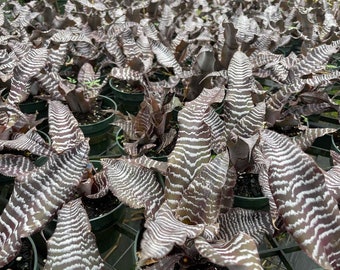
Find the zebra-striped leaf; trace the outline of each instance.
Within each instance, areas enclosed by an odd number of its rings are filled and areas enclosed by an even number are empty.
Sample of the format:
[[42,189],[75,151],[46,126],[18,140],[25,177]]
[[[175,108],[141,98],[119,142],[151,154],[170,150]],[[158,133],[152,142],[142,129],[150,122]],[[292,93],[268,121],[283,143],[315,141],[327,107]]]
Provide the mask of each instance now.
[[56,228],[51,238],[47,242],[48,253],[44,269],[60,269],[70,270],[78,268],[79,269],[104,269],[104,262],[100,255],[96,243],[95,235],[91,231],[91,226],[86,212],[84,208],[81,204],[81,199],[77,199],[64,204],[58,214],[58,219]]
[[4,155],[0,155],[0,173],[7,176],[11,177],[15,177],[20,174],[29,172],[35,168],[34,162],[32,161],[27,157],[21,155],[7,154],[2,154]]
[[220,227],[220,232],[216,235],[216,239],[222,240],[229,241],[235,236],[241,232],[245,233],[253,238],[256,244],[260,244],[263,240],[265,234],[271,235],[274,233],[274,229],[271,223],[271,218],[269,213],[264,211],[258,211],[240,208],[232,208],[226,213],[219,215],[218,220]]
[[27,53],[24,56],[19,62],[17,66],[14,68],[12,82],[10,91],[7,98],[7,102],[11,104],[15,104],[20,103],[26,100],[29,94],[29,93],[26,89],[28,85],[29,79],[39,72],[41,68],[43,68],[46,63],[48,54],[48,50],[45,48],[39,48],[37,49],[32,49]]
[[0,140],[0,148],[6,147],[5,148],[17,150],[22,151],[28,151],[32,154],[34,154],[40,156],[51,156],[54,152],[50,147],[39,134],[35,129],[30,129],[27,133],[23,134],[19,134],[12,140]]
[[52,142],[52,147],[59,153],[71,148],[78,144],[85,139],[84,135],[82,131],[79,127],[78,121],[75,118],[68,107],[68,106],[59,101],[50,101],[48,115],[49,113],[49,134],[51,138]]
[[227,266],[231,270],[243,269],[246,270],[258,270],[263,269],[261,265],[260,259],[257,250],[256,244],[252,237],[244,233],[240,233],[237,235],[228,242],[221,240],[211,243],[202,237],[197,237],[195,240],[195,246],[198,251],[200,255],[208,259],[212,262],[218,265],[223,266]]
[[329,59],[329,57],[338,51],[340,47],[340,41],[338,40],[329,44],[323,44],[316,47],[309,53],[295,66],[290,70],[290,77],[299,78],[304,75],[309,75],[307,74],[315,73],[324,69]]
[[332,160],[334,165],[331,169],[326,172],[325,173],[325,181],[327,189],[329,190],[332,196],[336,199],[339,204],[340,202],[340,154],[335,151],[331,150],[330,152]]
[[209,162],[211,154],[211,131],[209,126],[204,121],[208,116],[210,103],[221,102],[224,96],[224,91],[219,88],[214,88],[212,89],[203,89],[202,93],[194,100],[185,104],[185,105],[178,115],[179,129],[178,136],[174,150],[170,154],[168,160],[169,164],[168,175],[166,182],[165,197],[170,205],[175,209],[181,197],[183,192],[192,180],[200,170],[202,165]]
[[169,48],[159,41],[154,40],[150,39],[150,42],[152,51],[156,56],[158,62],[165,67],[172,67],[174,70],[175,75],[180,75],[182,72],[182,68],[177,61]]
[[1,233],[0,242],[0,267],[4,266],[14,258],[19,250],[21,245],[20,238],[26,237],[42,228],[53,216],[56,211],[66,200],[70,199],[75,187],[79,184],[85,168],[88,162],[89,142],[85,140],[77,146],[58,155],[56,154],[49,158],[47,162],[42,166],[28,173],[17,176],[18,180],[4,211],[0,217],[0,229]]
[[143,77],[142,73],[139,72],[131,69],[130,67],[124,67],[122,68],[118,67],[114,67],[111,69],[110,76],[117,78],[121,80],[127,80],[140,81],[144,78]]
[[291,138],[294,143],[298,144],[301,148],[303,150],[305,150],[312,145],[315,139],[319,137],[323,136],[330,133],[336,132],[337,129],[331,128],[308,128],[304,130],[300,134]]
[[141,255],[140,257],[142,261],[146,260],[150,258],[161,258],[168,254],[171,250],[175,244],[180,245],[184,245],[185,241],[189,238],[194,238],[203,232],[205,226],[204,224],[190,225],[185,224],[177,220],[168,205],[165,202],[161,207],[156,213],[154,219],[147,220],[144,226],[145,226],[146,230],[143,234],[143,238],[141,241]]
[[279,212],[285,222],[287,231],[291,233],[294,238],[303,250],[316,262],[321,266],[327,269],[336,269],[340,267],[340,213],[336,201],[327,189],[325,183],[325,176],[321,170],[310,157],[286,137],[270,130],[264,130],[261,135],[261,150],[267,163],[268,177],[271,190]]
[[163,200],[163,190],[153,171],[147,168],[134,164],[127,159],[107,159],[105,158],[101,160],[103,168],[107,170],[108,182],[109,188],[113,194],[122,202],[133,208],[145,208],[146,217],[152,216],[158,209]]
[[187,188],[183,193],[183,196],[179,203],[175,213],[177,219],[187,224],[215,224],[220,211],[221,197],[221,192],[226,180],[229,163],[229,153],[226,151],[216,156],[216,157],[210,162],[202,166],[201,170],[191,182]]
[[238,51],[234,53],[228,68],[228,75],[229,77],[227,89],[227,93],[225,98],[226,104],[224,108],[224,112],[226,116],[226,120],[227,130],[230,131],[239,120],[251,110],[254,106],[251,94],[252,86],[254,80],[252,76],[251,64],[249,58],[242,51]]

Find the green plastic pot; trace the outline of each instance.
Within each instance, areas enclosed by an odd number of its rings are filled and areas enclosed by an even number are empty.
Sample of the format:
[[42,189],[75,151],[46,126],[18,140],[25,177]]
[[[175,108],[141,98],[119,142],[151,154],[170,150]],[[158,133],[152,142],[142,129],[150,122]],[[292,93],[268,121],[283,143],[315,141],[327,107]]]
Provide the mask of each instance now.
[[[30,243],[33,255],[33,261],[31,267],[27,269],[30,270],[37,270],[39,269],[38,258],[38,254],[36,246],[32,238],[31,237],[27,237]],[[7,200],[7,199],[0,197],[0,214],[2,213],[5,208],[8,201]]]
[[234,202],[233,206],[236,207],[245,208],[243,209],[262,210],[268,210],[269,208],[269,202],[268,198],[264,197],[247,197],[236,195],[234,197]]
[[[90,155],[99,155],[107,149],[110,144],[110,136],[109,131],[113,129],[112,123],[113,123],[116,114],[111,114],[103,120],[92,124],[84,125],[80,125],[80,127],[83,132],[85,137],[90,137]],[[102,109],[110,109],[117,110],[117,106],[116,102],[112,99],[106,96],[100,95],[99,98],[102,102]]]
[[143,101],[144,97],[144,92],[133,92],[131,93],[122,91],[122,89],[119,89],[117,85],[115,85],[115,80],[111,78],[109,81],[109,85],[113,96],[114,96],[115,101],[117,102],[118,110],[125,114],[127,113],[136,114],[139,110],[140,103]]

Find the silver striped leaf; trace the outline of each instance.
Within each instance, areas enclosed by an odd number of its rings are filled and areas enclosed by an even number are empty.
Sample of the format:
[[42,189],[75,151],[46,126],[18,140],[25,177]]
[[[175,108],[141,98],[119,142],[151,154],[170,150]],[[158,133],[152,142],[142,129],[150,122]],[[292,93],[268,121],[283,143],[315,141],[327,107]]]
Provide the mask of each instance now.
[[333,15],[330,11],[326,11],[324,15],[324,19],[321,30],[319,34],[319,37],[322,42],[325,42],[332,37],[332,34],[337,30],[335,29],[339,27],[339,23],[336,20],[334,14]]
[[[296,118],[294,119],[299,119],[301,115],[308,116],[315,114],[320,114],[323,112],[327,111],[332,108],[336,110],[336,109],[340,110],[340,106],[337,104],[332,104],[334,103],[330,100],[329,102],[315,103],[307,104],[295,105],[282,112],[282,118],[291,117]],[[317,92],[314,93],[317,94]]]
[[228,81],[226,97],[225,98],[226,104],[224,108],[224,112],[226,116],[226,120],[227,130],[231,130],[238,121],[251,110],[254,106],[251,94],[252,84],[253,79],[251,65],[249,58],[241,51],[236,51],[233,56],[230,62],[228,69],[228,75],[229,77]]
[[113,67],[110,72],[110,76],[117,78],[121,80],[128,80],[139,81],[143,80],[143,74],[130,68],[131,67]]
[[146,18],[142,18],[140,22],[141,30],[144,34],[147,37],[154,40],[159,40],[158,33],[158,31],[154,24],[152,23],[150,19]]
[[59,43],[67,43],[71,41],[76,42],[85,42],[89,44],[93,44],[92,43],[91,39],[87,36],[86,36],[84,32],[80,32],[79,30],[75,30],[71,28],[65,28],[67,29],[62,29],[57,31],[50,39],[51,41]]
[[12,82],[10,91],[7,98],[7,102],[11,104],[15,104],[20,103],[26,100],[29,94],[28,90],[26,88],[28,85],[30,79],[35,75],[45,66],[47,59],[48,52],[47,49],[42,47],[37,49],[32,49],[24,55],[24,57],[19,61],[18,65],[14,68]]
[[179,221],[175,218],[173,213],[169,206],[165,203],[163,203],[160,209],[155,213],[155,218],[146,220],[144,227],[147,229],[143,232],[143,237],[141,241],[141,247],[140,258],[142,262],[148,259],[153,258],[159,259],[167,255],[171,251],[175,244],[180,246],[185,244],[187,238],[192,239],[196,237],[202,233],[205,228],[205,224],[189,225]]
[[34,154],[40,156],[51,156],[54,152],[34,128],[25,133],[26,134],[21,134],[21,133],[12,140],[0,140],[0,149],[4,147],[11,149],[22,151],[28,151],[32,154]]
[[231,270],[235,270],[239,269],[246,270],[258,270],[263,269],[260,260],[257,249],[256,244],[252,237],[244,233],[240,233],[228,242],[221,240],[211,243],[202,237],[197,237],[195,240],[195,246],[201,256],[206,258],[215,264],[222,266],[227,266]]
[[239,120],[234,127],[230,132],[230,138],[231,140],[236,141],[238,137],[249,138],[252,136],[262,128],[264,124],[264,120],[266,111],[266,106],[265,102],[260,102],[253,108],[244,116]]
[[340,203],[340,154],[335,151],[331,150],[330,153],[334,166],[329,170],[325,172],[325,180],[326,186],[329,191],[338,203]]
[[60,101],[53,100],[49,102],[48,116],[49,116],[49,134],[51,138],[52,142],[52,146],[54,150],[60,153],[75,146],[81,142],[85,140],[84,134],[80,128],[78,122],[73,115],[67,105],[64,104]]
[[281,110],[291,96],[298,93],[303,89],[305,85],[305,81],[303,80],[294,80],[296,81],[292,84],[286,84],[282,85],[280,89],[272,95],[266,100],[267,111],[266,116],[266,121],[267,121],[269,125],[273,125],[281,116]]
[[[107,170],[108,184],[110,190],[120,201],[132,208],[146,208],[145,211],[146,218],[153,217],[154,214],[158,209],[163,200],[163,190],[155,175],[155,173],[150,169],[134,164],[127,159],[111,159],[105,158],[101,160],[103,168]],[[151,202],[151,204],[146,207],[146,202]]]
[[120,42],[121,42],[124,55],[126,56],[127,62],[133,61],[134,59],[138,59],[141,54],[142,56],[142,52],[136,42],[132,31],[133,30],[128,28],[123,31],[122,32],[120,36]]
[[[108,179],[107,173],[105,169],[104,169],[99,172],[96,172],[92,178],[87,179],[87,185],[89,181],[90,182],[88,193],[84,195],[88,198],[95,199],[100,198],[104,196],[109,192]],[[97,191],[94,194],[93,190]],[[82,182],[79,186],[79,189],[81,186]]]
[[201,224],[212,225],[216,223],[220,210],[222,189],[225,184],[227,177],[227,173],[229,165],[229,153],[226,151],[217,155],[213,160],[208,163],[203,165],[200,171],[185,190],[176,210],[175,211],[175,217],[186,224]]
[[142,156],[134,158],[129,159],[129,161],[130,163],[142,166],[146,168],[152,169],[159,172],[164,175],[166,175],[167,174],[168,164],[167,162],[156,160],[148,157],[144,155],[142,155]]
[[337,129],[331,128],[307,128],[297,135],[293,137],[290,137],[292,141],[298,145],[303,150],[305,150],[311,146],[316,138],[323,136],[327,134],[332,133],[337,131]]
[[5,2],[1,4],[0,7],[0,27],[2,27],[5,21],[4,10],[5,4],[6,4]]
[[59,90],[59,85],[64,83],[65,79],[62,79],[58,72],[47,72],[45,73],[41,72],[33,77],[39,82],[39,86],[47,93],[51,96],[52,99],[60,100],[64,100],[64,98],[61,94]]
[[79,184],[85,168],[88,162],[89,144],[87,140],[59,155],[55,154],[42,166],[35,169],[28,173],[17,176],[18,182],[15,186],[8,203],[4,211],[0,217],[0,259],[0,267],[4,266],[14,258],[20,249],[21,243],[19,239],[29,236],[43,227],[52,218],[55,213],[66,200],[69,200],[74,191],[75,187]]
[[5,82],[10,79],[13,75],[13,71],[15,66],[17,63],[17,61],[13,52],[12,53],[8,53],[7,50],[3,49],[1,50],[0,51],[0,79],[4,82]]
[[239,16],[234,18],[234,22],[233,23],[236,30],[237,28],[236,36],[236,40],[241,43],[245,43],[249,42],[254,39],[255,35],[256,35],[260,32],[260,28],[254,18],[248,18],[247,16],[243,15],[239,15]]
[[175,147],[168,157],[168,161],[169,167],[166,182],[165,197],[169,204],[175,209],[181,197],[183,192],[192,180],[200,170],[203,165],[209,162],[211,154],[211,129],[204,121],[207,117],[209,112],[208,111],[211,104],[221,102],[224,97],[224,90],[219,88],[208,89],[204,88],[201,93],[196,99],[185,104],[185,105],[178,115],[179,128],[178,135]]
[[159,19],[159,25],[158,27],[161,34],[165,37],[167,36],[167,31],[170,27],[173,22],[174,22],[175,14],[174,10],[167,4],[163,4],[161,10],[161,15]]
[[91,226],[86,212],[81,203],[81,199],[76,199],[64,204],[62,208],[58,212],[58,219],[56,228],[52,236],[47,242],[47,247],[48,253],[44,269],[66,270],[87,269],[91,269],[95,270],[100,269],[104,269],[104,262],[100,255],[98,248],[97,248],[95,235],[91,231]]
[[0,173],[7,176],[11,177],[15,177],[18,175],[29,172],[35,168],[34,162],[32,161],[27,157],[19,155],[9,154],[2,154],[4,155],[0,155]]
[[150,3],[150,0],[145,0],[141,1],[139,0],[137,1],[133,1],[130,5],[130,9],[131,7],[132,12],[135,12],[136,10],[147,9]]
[[324,70],[327,63],[331,55],[335,54],[340,48],[340,40],[331,42],[331,44],[323,44],[316,47],[310,52],[296,65],[290,70],[290,78],[299,78],[302,76],[318,72],[319,71]]
[[264,211],[257,211],[248,209],[238,208],[231,208],[228,212],[220,215],[219,214],[218,221],[220,225],[220,230],[215,239],[229,241],[235,236],[241,232],[243,232],[252,237],[258,246],[263,240],[263,238],[266,234],[271,235],[275,232],[271,222],[271,217],[269,213]]
[[115,64],[118,66],[116,67],[124,67],[124,66],[126,62],[126,58],[118,42],[118,38],[114,36],[110,36],[108,40],[105,43],[105,47],[108,52],[113,56]]
[[68,43],[60,43],[58,47],[59,48],[52,48],[49,50],[48,59],[49,63],[51,63],[51,72],[58,72],[65,61],[67,56],[68,47]]
[[311,86],[314,87],[331,84],[333,82],[331,82],[332,80],[335,81],[340,79],[340,71],[336,70],[337,71],[332,71],[328,73],[324,74],[319,74],[315,75],[311,78],[307,78],[305,83]]
[[165,67],[172,68],[173,68],[175,75],[180,75],[182,72],[182,68],[177,61],[174,55],[168,47],[159,41],[155,40],[149,39],[152,51],[156,56],[158,63]]
[[288,231],[293,237],[302,249],[317,263],[322,267],[328,269],[336,269],[340,267],[340,213],[336,201],[326,187],[325,182],[325,177],[322,170],[316,164],[312,158],[306,154],[287,137],[270,130],[264,130],[261,135],[260,147],[267,164],[268,174],[270,187],[280,215],[281,215]]

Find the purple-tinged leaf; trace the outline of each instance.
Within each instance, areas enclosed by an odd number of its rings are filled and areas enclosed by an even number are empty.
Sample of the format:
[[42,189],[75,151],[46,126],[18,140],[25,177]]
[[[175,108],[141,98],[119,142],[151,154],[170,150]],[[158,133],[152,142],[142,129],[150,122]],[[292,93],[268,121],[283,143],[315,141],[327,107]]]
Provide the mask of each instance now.
[[91,227],[89,219],[80,199],[76,199],[65,204],[63,206],[58,212],[58,219],[56,228],[51,238],[47,242],[48,253],[44,269],[60,269],[71,270],[76,268],[81,269],[104,269],[104,262],[100,255],[98,248],[97,248],[95,235],[91,231]]
[[28,173],[17,176],[18,180],[15,185],[13,192],[5,209],[0,218],[0,259],[0,267],[4,266],[14,258],[20,249],[21,243],[19,239],[29,236],[43,227],[53,216],[57,210],[66,200],[69,200],[74,191],[75,187],[79,184],[85,168],[88,162],[89,144],[87,140],[74,147],[58,155],[56,154],[49,158],[45,164]]
[[114,67],[111,69],[110,76],[117,78],[121,80],[126,80],[141,81],[143,78],[143,74],[137,71],[133,70],[129,67],[119,68],[121,67]]
[[292,235],[302,249],[317,263],[322,267],[328,269],[340,267],[340,214],[336,200],[332,197],[325,184],[325,177],[322,171],[315,163],[311,157],[306,154],[287,137],[269,130],[264,130],[261,135],[261,150],[266,161],[270,187],[280,215],[281,215],[286,226],[287,231]]
[[175,75],[179,75],[182,73],[182,69],[175,57],[169,48],[159,41],[154,40],[150,39],[151,49],[152,51],[156,56],[158,62],[165,67],[172,67],[174,70]]
[[184,245],[185,241],[189,238],[194,238],[201,234],[205,228],[205,224],[192,225],[188,225],[181,222],[177,220],[168,205],[165,202],[161,207],[156,213],[154,219],[150,219],[146,221],[145,226],[146,230],[143,234],[143,237],[141,241],[141,262],[150,258],[161,258],[168,254],[171,250],[175,244],[180,245]]
[[48,115],[49,113],[49,134],[51,138],[52,142],[52,147],[59,153],[71,148],[85,140],[84,134],[79,127],[78,121],[75,118],[69,109],[68,106],[59,101],[50,101]]
[[228,242],[220,240],[212,243],[210,243],[202,237],[197,237],[195,240],[195,246],[198,251],[200,255],[206,258],[215,264],[222,266],[227,266],[231,270],[243,269],[244,270],[258,270],[263,269],[260,260],[257,249],[256,244],[252,237],[244,233],[240,233],[233,238]]
[[12,82],[10,91],[7,98],[7,102],[11,104],[15,104],[20,103],[24,101],[28,98],[29,93],[26,89],[30,79],[36,74],[45,66],[47,59],[48,52],[46,48],[40,48],[36,49],[32,49],[27,53],[24,56],[19,62],[17,66],[14,68]]
[[204,163],[209,162],[211,154],[211,131],[209,126],[204,121],[208,115],[210,103],[221,102],[224,96],[224,92],[223,89],[217,88],[212,89],[203,89],[202,93],[194,100],[185,104],[185,105],[178,115],[179,127],[178,137],[176,142],[176,146],[169,156],[168,161],[169,167],[166,182],[165,197],[171,207],[175,210],[184,190],[199,171]]
[[331,128],[307,128],[297,135],[293,137],[291,137],[292,141],[301,147],[302,150],[305,150],[311,146],[316,138],[321,137],[327,134],[332,133],[337,131],[337,129]]
[[290,76],[297,78],[301,78],[301,76],[306,75],[320,71],[324,69],[328,61],[330,56],[336,53],[340,48],[340,41],[338,40],[333,42],[330,44],[323,44],[316,47],[310,52],[295,66],[290,70]]
[[51,156],[54,152],[50,147],[39,134],[35,129],[30,129],[27,133],[23,134],[19,134],[12,140],[0,140],[0,148],[5,148],[17,150],[22,151],[28,151],[32,154],[33,154],[41,156]]
[[340,202],[340,154],[332,150],[330,152],[331,156],[334,166],[329,170],[325,172],[325,183],[327,188],[331,194],[337,201],[339,204]]
[[221,199],[221,192],[226,181],[229,164],[229,153],[226,151],[217,156],[207,164],[203,164],[200,171],[184,191],[181,199],[175,212],[175,217],[179,220],[187,224],[206,224],[208,225],[216,223],[220,211]]
[[18,175],[29,172],[35,168],[34,162],[32,161],[27,157],[21,155],[7,154],[2,154],[4,155],[0,155],[0,173],[7,176],[11,177],[15,177]]
[[[109,188],[113,194],[122,202],[133,208],[145,208],[146,217],[152,216],[158,209],[163,200],[163,190],[153,171],[147,168],[129,162],[129,159],[109,159],[105,158],[101,160],[103,168],[107,170],[108,182]],[[146,202],[152,203],[146,207]]]
[[218,217],[218,221],[220,225],[220,232],[216,235],[216,239],[222,240],[229,241],[235,236],[241,232],[243,232],[252,237],[257,244],[261,243],[265,234],[271,235],[275,232],[271,222],[271,218],[269,213],[264,211],[257,211],[248,209],[238,208],[232,208],[226,213],[222,214]]

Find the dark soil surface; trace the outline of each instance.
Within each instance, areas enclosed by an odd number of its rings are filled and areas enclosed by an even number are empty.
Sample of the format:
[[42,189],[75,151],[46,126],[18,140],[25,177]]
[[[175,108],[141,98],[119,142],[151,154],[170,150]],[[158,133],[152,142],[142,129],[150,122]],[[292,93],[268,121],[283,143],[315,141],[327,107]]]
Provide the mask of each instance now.
[[107,192],[109,193],[100,198],[95,199],[91,199],[86,197],[82,197],[82,201],[85,208],[87,212],[89,219],[92,219],[103,215],[109,212],[118,206],[120,202],[119,201],[111,192]]
[[34,255],[30,241],[28,239],[24,238],[23,240],[22,238],[22,247],[18,256],[7,265],[2,268],[0,268],[2,270],[6,269],[7,270],[28,270],[33,269],[34,263]]
[[144,91],[144,89],[140,84],[136,83],[135,85],[132,85],[121,80],[113,80],[115,81],[111,81],[111,85],[121,92],[128,93],[143,93]]
[[95,104],[94,110],[88,113],[79,113],[75,112],[73,113],[75,117],[78,121],[80,125],[87,125],[95,123],[103,120],[107,117],[108,117],[109,112],[104,109],[112,109],[110,108],[104,108],[102,107],[100,102],[99,102]]
[[237,195],[247,197],[262,197],[263,195],[258,180],[258,176],[257,174],[245,173],[241,173],[243,174],[239,174],[234,188],[234,194]]

